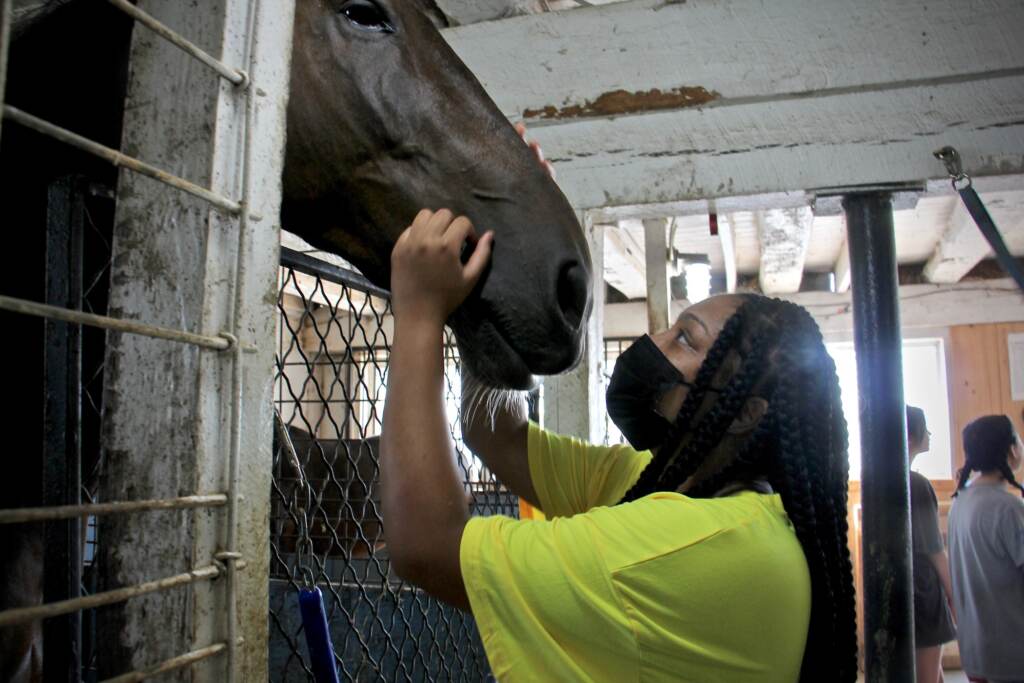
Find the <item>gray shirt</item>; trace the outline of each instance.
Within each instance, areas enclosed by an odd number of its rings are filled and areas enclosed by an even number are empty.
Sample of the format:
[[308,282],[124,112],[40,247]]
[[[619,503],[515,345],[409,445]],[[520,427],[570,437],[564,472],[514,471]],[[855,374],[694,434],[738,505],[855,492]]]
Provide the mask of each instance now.
[[975,484],[960,492],[953,504],[949,519],[949,552],[955,603],[958,615],[958,640],[964,670],[973,676],[999,680],[1024,680],[1024,527],[1024,500],[997,485]]

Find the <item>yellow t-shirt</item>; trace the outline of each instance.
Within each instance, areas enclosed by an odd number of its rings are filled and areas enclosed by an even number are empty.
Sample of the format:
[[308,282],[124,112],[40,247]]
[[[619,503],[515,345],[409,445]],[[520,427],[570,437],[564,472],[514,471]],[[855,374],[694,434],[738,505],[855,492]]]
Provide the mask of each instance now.
[[493,672],[500,683],[676,681],[699,683],[794,683],[798,679],[810,613],[810,580],[805,558],[779,497],[748,492],[716,499],[692,499],[676,493],[657,493],[628,504],[614,506],[652,457],[625,446],[597,447],[529,425],[529,468],[546,521],[518,520],[500,516],[471,519],[461,541],[461,565],[467,592]]

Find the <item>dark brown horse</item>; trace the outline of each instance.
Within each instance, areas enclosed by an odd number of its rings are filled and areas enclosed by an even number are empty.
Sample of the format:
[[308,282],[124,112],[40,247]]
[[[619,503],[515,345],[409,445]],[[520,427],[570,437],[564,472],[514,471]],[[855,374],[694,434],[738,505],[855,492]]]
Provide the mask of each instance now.
[[388,286],[390,251],[397,237],[419,209],[446,207],[469,216],[481,230],[494,230],[497,236],[492,268],[480,291],[451,320],[463,354],[475,373],[494,386],[522,388],[529,384],[531,373],[554,374],[573,366],[580,350],[582,326],[589,308],[590,263],[585,243],[572,208],[465,65],[458,58],[438,31],[439,11],[427,0],[298,0],[284,182],[283,225],[316,246],[345,256],[378,285]]
[[[553,374],[570,368],[581,354],[583,329],[590,305],[591,265],[582,233],[569,203],[438,31],[444,19],[431,0],[297,0],[281,224],[319,248],[345,256],[377,284],[388,286],[390,247],[418,209],[446,207],[469,216],[480,230],[494,230],[497,239],[491,268],[476,293],[451,319],[466,364],[485,382],[496,387],[525,388],[534,374]],[[13,0],[17,21],[6,97],[11,104],[117,148],[131,23],[104,2]],[[3,293],[41,299],[30,287],[39,280],[37,228],[45,218],[45,185],[58,175],[75,172],[112,185],[115,175],[99,163],[6,124],[3,137],[4,224],[24,226],[7,246],[20,257],[3,275]],[[0,609],[39,601],[40,536],[11,527],[1,530]],[[38,387],[41,371],[33,364],[42,344],[35,332],[17,335],[21,347],[8,349],[27,378],[25,393],[14,395],[5,415],[33,443],[40,443]],[[0,488],[0,507],[37,504],[42,497],[34,485],[41,480],[36,452],[26,451]],[[39,636],[0,632],[0,680],[32,668],[31,650],[24,645]]]

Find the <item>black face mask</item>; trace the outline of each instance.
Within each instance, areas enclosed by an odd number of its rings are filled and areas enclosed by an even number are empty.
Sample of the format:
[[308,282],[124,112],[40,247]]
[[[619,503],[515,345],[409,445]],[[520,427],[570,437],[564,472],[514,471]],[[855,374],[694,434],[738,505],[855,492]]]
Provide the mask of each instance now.
[[677,385],[692,386],[659,349],[649,335],[644,335],[620,355],[615,365],[606,395],[606,403],[609,416],[630,444],[638,450],[646,450],[664,443],[672,423],[657,412],[657,403],[665,392]]

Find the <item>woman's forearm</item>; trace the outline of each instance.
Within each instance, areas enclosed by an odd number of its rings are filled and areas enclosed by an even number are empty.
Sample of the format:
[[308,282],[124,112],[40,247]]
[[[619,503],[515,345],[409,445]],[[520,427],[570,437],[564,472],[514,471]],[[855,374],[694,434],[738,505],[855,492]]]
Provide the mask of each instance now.
[[462,532],[468,519],[466,494],[456,469],[443,400],[443,378],[442,328],[438,323],[397,319],[395,338],[389,362],[389,376],[381,445],[381,475],[383,518],[391,562],[400,575],[438,597],[463,608],[467,605],[458,560]]

